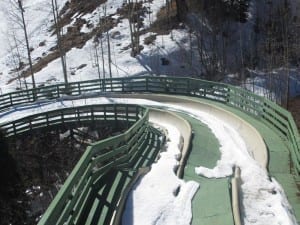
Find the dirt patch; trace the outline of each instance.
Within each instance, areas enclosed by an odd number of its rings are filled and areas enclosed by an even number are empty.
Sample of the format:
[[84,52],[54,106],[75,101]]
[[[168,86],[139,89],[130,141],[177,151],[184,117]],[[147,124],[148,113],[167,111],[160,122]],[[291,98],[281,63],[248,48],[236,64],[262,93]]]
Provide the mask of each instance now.
[[[147,29],[143,29],[143,19],[147,16],[148,10],[142,3],[132,4],[134,5],[124,4],[122,8],[118,9],[116,13],[121,17],[117,19],[113,18],[114,14],[108,16],[100,21],[96,26],[81,18],[85,14],[93,12],[98,7],[107,1],[105,0],[101,0],[99,1],[95,0],[89,1],[74,0],[66,2],[60,13],[61,18],[58,23],[58,26],[61,27],[70,24],[76,14],[79,14],[72,26],[69,26],[66,33],[62,36],[62,42],[63,52],[69,52],[73,47],[82,48],[87,41],[95,37],[100,37],[102,34],[116,26],[122,18],[129,18],[129,8],[135,13],[131,17],[132,22],[137,24],[139,36],[148,32],[152,32],[160,35],[169,34],[173,28],[180,28],[177,13],[176,5],[175,1],[164,7],[157,13],[157,20],[152,23],[151,27]],[[36,73],[40,71],[44,68],[51,62],[59,58],[60,54],[57,45],[48,50],[50,51],[42,57],[37,58],[33,65],[33,72]],[[23,77],[27,77],[31,75],[30,70],[28,65],[24,65],[17,70],[22,71],[21,76]],[[82,26],[86,26],[92,29],[91,32],[85,33],[81,32]],[[149,44],[155,40],[155,35],[153,35],[145,41],[145,44]],[[53,36],[56,32],[54,25],[51,29]],[[7,82],[10,83],[19,78],[15,77]]]
[[156,34],[151,35],[144,40],[144,44],[147,45],[151,44],[156,40],[156,36],[159,35],[167,35],[174,29],[179,29],[183,27],[181,25],[180,27],[180,22],[178,19],[176,2],[172,1],[169,5],[162,7],[160,10],[157,14],[157,20],[153,22],[149,28],[140,31],[140,35],[145,34],[149,32],[152,32]]
[[153,32],[158,34],[159,35],[166,35],[170,33],[172,29],[176,29],[179,28],[179,22],[177,14],[177,10],[176,3],[175,1],[171,1],[173,2],[168,5],[170,6],[165,6],[161,8],[161,9],[157,14],[157,20],[153,22],[153,23],[149,29],[148,28],[147,32]]
[[156,36],[158,35],[150,35],[150,36],[145,38],[144,40],[144,44],[147,45],[153,44],[156,39]]
[[[102,4],[106,2],[108,0],[91,0],[87,1],[77,0],[70,0],[72,1],[67,1],[61,11],[59,12],[60,16],[58,23],[59,28],[61,28],[71,23],[72,21],[72,17],[76,14],[77,14],[82,16],[86,14],[91,13],[98,7]],[[55,28],[53,24],[52,31],[53,29],[53,34],[55,34]]]
[[[112,18],[113,15],[111,15],[104,19],[106,23],[98,24],[92,31],[88,33],[84,33],[80,32],[82,26],[87,23],[81,21],[84,21],[79,19],[74,23],[74,27],[70,27],[67,32],[62,38],[62,44],[65,52],[71,51],[70,50],[75,47],[78,48],[82,48],[88,40],[92,39],[95,36],[101,36],[101,34],[111,29],[117,25],[121,20]],[[57,45],[51,49],[52,51],[47,55],[43,57],[38,59],[38,61],[33,66],[33,72],[36,73],[43,69],[45,67],[52,61],[60,57],[60,54]],[[22,77],[26,77],[30,76],[30,69],[28,68],[22,72]],[[18,78],[13,78],[8,81],[9,84]]]
[[[99,36],[103,33],[111,29],[117,25],[120,20],[112,18],[115,15],[110,15],[102,19],[99,24],[94,27],[91,32],[85,33],[81,32],[82,27],[85,25],[88,27],[92,28],[88,21],[80,17],[86,14],[93,12],[97,7],[106,2],[106,0],[96,1],[97,0],[87,1],[74,0],[70,2],[67,2],[60,13],[61,17],[58,23],[59,27],[62,27],[71,23],[73,17],[77,12],[79,16],[75,21],[72,26],[68,27],[67,33],[63,35],[61,41],[64,52],[68,52],[74,47],[78,48],[82,48],[88,40],[92,38],[97,35]],[[55,46],[50,49],[50,53],[38,59],[33,65],[33,71],[34,73],[38,72],[48,65],[52,61],[60,57],[58,46]],[[31,75],[30,70],[27,65],[26,69],[22,71],[21,76],[23,77],[27,77]],[[55,35],[56,31],[54,26],[50,29],[52,29],[52,35]],[[10,80],[9,79],[8,84],[14,81],[18,78],[14,78]],[[24,67],[20,68],[21,71]]]

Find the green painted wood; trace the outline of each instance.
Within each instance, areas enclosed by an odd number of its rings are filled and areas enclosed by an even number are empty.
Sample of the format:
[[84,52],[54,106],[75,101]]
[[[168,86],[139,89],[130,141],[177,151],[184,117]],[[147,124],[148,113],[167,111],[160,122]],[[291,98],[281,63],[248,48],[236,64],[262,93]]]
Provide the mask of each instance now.
[[[270,147],[270,171],[274,173],[282,173],[287,170],[288,163],[279,162],[280,157],[285,162],[287,158],[291,157],[293,166],[290,171],[295,174],[295,180],[299,179],[300,169],[300,137],[294,121],[289,112],[272,102],[249,92],[233,86],[190,78],[158,77],[152,77],[140,77],[116,78],[104,80],[93,80],[70,83],[68,90],[63,84],[49,86],[23,91],[14,92],[2,95],[0,95],[0,110],[5,110],[10,107],[23,104],[32,103],[36,100],[46,100],[58,98],[64,95],[76,96],[94,93],[101,93],[102,91],[113,92],[146,92],[173,94],[181,94],[194,97],[213,100],[214,104],[223,103],[221,107],[227,107],[223,104],[229,105],[232,110],[239,109],[234,112],[238,114],[242,111],[254,116],[255,120],[263,122],[267,127],[264,134],[264,138]],[[13,133],[30,131],[30,130],[40,126],[39,122],[43,123],[43,120],[27,122],[26,127],[20,128],[21,124],[25,121],[19,121],[19,124],[13,124],[7,128],[9,132]],[[64,124],[73,121],[66,117],[57,115],[57,117],[53,117],[52,125],[61,122]],[[276,145],[282,145],[284,142],[286,148],[282,148],[281,152],[278,153]],[[50,123],[51,119],[45,117],[46,124]],[[88,118],[82,117],[77,122],[82,122]],[[109,119],[106,113],[103,118]],[[265,131],[262,127],[260,133]],[[268,134],[277,133],[276,136]],[[268,140],[268,135],[273,138]],[[121,114],[119,118],[124,118]]]
[[288,200],[292,207],[296,217],[299,224],[300,222],[300,193],[299,189],[300,183],[299,176],[293,170],[291,158],[291,152],[289,142],[283,137],[279,136],[278,132],[274,131],[272,128],[268,127],[264,121],[240,111],[241,110],[237,109],[213,102],[207,100],[207,102],[212,103],[232,112],[251,124],[255,127],[262,136],[268,148],[269,156],[268,171],[269,169],[270,176],[275,178],[279,184],[283,187]]
[[[62,224],[77,220],[77,214],[81,209],[81,203],[86,202],[87,196],[90,192],[90,187],[94,179],[96,179],[114,166],[118,165],[121,161],[125,161],[123,158],[128,156],[128,146],[125,142],[129,139],[135,140],[144,139],[145,132],[149,132],[144,128],[147,127],[148,110],[139,110],[139,107],[132,107],[137,111],[136,116],[137,122],[124,133],[96,143],[89,147],[79,161],[63,186],[56,196],[41,220],[38,224]],[[85,113],[87,113],[86,108],[79,107],[71,110],[69,109],[65,111],[76,113],[77,119],[80,118],[79,109]],[[104,160],[98,155],[103,150],[106,152],[110,147],[114,154],[110,154],[110,159],[104,154]],[[120,110],[128,111],[128,107],[123,106],[117,110],[117,106],[113,105],[113,110],[117,115]],[[29,119],[30,126],[36,117],[40,117],[45,114],[38,114],[38,115],[30,116]],[[94,173],[94,167],[100,163],[104,164]],[[63,111],[52,112],[52,115],[63,115]],[[49,114],[47,114],[45,125],[49,125]],[[133,154],[137,148],[133,148],[129,155]],[[112,108],[105,106],[100,109],[108,109]],[[118,118],[113,115],[116,120]],[[127,146],[122,148],[122,145]]]
[[192,211],[194,216],[192,220],[192,225],[210,225],[215,224],[230,225],[234,224],[231,203],[230,191],[228,178],[216,179],[211,179],[199,176],[195,173],[195,166],[202,166],[210,168],[214,168],[221,155],[219,149],[219,144],[217,139],[208,127],[197,120],[184,114],[179,114],[182,116],[191,124],[194,134],[191,145],[191,149],[184,172],[183,180],[192,180],[200,183],[200,188],[197,192],[192,202]]

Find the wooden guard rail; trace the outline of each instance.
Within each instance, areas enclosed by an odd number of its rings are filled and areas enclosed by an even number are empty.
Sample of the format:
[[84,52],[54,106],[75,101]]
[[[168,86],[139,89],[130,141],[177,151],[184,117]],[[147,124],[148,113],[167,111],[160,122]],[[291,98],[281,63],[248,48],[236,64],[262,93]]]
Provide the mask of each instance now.
[[290,113],[276,104],[252,93],[230,85],[206,81],[192,78],[168,77],[160,77],[148,76],[146,77],[117,78],[102,80],[104,79],[90,80],[86,81],[69,83],[68,86],[60,84],[22,91],[8,93],[0,96],[0,111],[3,111],[10,107],[14,107],[18,105],[38,101],[68,97],[72,97],[85,95],[95,95],[107,92],[121,93],[140,92],[162,93],[169,94],[179,94],[204,98],[220,102],[238,108],[243,111],[254,116],[264,122],[275,131],[283,138],[288,141],[291,152],[292,161],[297,174],[300,175],[300,139],[298,130]]
[[69,123],[83,123],[87,121],[106,120],[117,121],[118,120],[134,123],[127,131],[123,133],[92,144],[88,147],[82,156],[58,193],[50,205],[40,221],[38,225],[52,225],[73,224],[78,218],[79,212],[81,211],[92,184],[103,175],[112,168],[121,164],[125,166],[131,156],[135,154],[144,143],[148,132],[148,124],[149,110],[145,108],[135,105],[94,105],[92,106],[85,106],[74,108],[66,108],[33,115],[5,124],[1,124],[1,128],[6,131],[8,136],[20,135],[25,132],[31,131],[35,129],[51,126],[59,124],[63,126]]
[[0,128],[6,132],[6,136],[16,136],[26,132],[40,128],[46,128],[57,125],[63,127],[68,127],[68,125],[74,123],[82,125],[88,123],[92,125],[97,121],[116,121],[118,120],[127,122],[127,126],[131,123],[135,123],[146,109],[143,108],[136,105],[125,105],[120,104],[116,105],[108,104],[103,105],[94,105],[82,106],[70,108],[66,108],[49,111],[28,116],[24,118],[14,120],[10,122],[0,124]]
[[[78,213],[82,206],[88,193],[90,185],[104,173],[114,166],[125,163],[128,159],[143,141],[147,132],[147,125],[148,111],[142,107],[122,105],[94,105],[96,106],[80,107],[53,111],[35,115],[9,123],[0,125],[7,132],[8,136],[17,135],[30,130],[45,126],[50,126],[60,123],[67,124],[73,122],[83,123],[88,120],[115,119],[127,120],[136,122],[129,130],[122,134],[94,144],[88,148],[57,195],[38,225],[67,224],[76,223]],[[153,77],[125,78],[118,78],[103,80],[94,80],[70,83],[67,88],[64,84],[55,85],[0,95],[0,112],[19,105],[26,104],[36,101],[43,101],[68,97],[96,95],[107,92],[128,93],[133,92],[175,94],[198,97],[220,102],[239,109],[262,121],[279,134],[289,145],[293,164],[298,176],[300,172],[300,140],[298,130],[290,113],[272,102],[242,89],[229,85],[189,78]]]

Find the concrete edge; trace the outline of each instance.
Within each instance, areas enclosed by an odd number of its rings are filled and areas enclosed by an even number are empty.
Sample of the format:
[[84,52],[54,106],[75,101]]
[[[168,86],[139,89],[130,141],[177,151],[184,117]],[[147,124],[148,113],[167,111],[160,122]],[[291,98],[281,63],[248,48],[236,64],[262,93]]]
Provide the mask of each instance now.
[[176,126],[179,130],[182,138],[179,147],[181,151],[181,155],[176,175],[180,178],[182,178],[183,177],[184,169],[188,155],[189,155],[190,146],[192,135],[192,129],[190,124],[184,119],[176,114],[172,112],[158,109],[150,108],[149,115],[149,119],[158,118]]
[[264,141],[260,134],[252,125],[233,113],[220,107],[215,105],[212,103],[204,102],[201,98],[197,99],[190,99],[186,96],[171,95],[157,94],[151,94],[114,94],[106,95],[106,97],[121,98],[126,98],[145,99],[160,102],[174,104],[180,106],[184,106],[203,111],[213,115],[227,122],[237,130],[244,140],[250,155],[264,168],[267,169],[268,163],[268,151]]
[[[179,129],[182,139],[183,139],[180,144],[181,155],[179,163],[179,166],[177,170],[177,176],[181,178],[183,174],[185,165],[190,147],[190,143],[192,135],[192,129],[190,124],[184,119],[174,113],[158,109],[150,108],[149,113],[149,119],[154,118],[158,118],[165,121],[169,122],[174,125]],[[117,225],[121,224],[124,209],[129,193],[137,181],[140,177],[146,174],[150,171],[150,167],[145,167],[139,169],[137,173],[130,182],[122,193],[117,207],[112,218],[110,225]]]
[[[249,152],[252,156],[263,168],[267,169],[268,163],[268,151],[264,141],[259,132],[249,123],[244,120],[233,113],[215,105],[212,103],[205,102],[200,99],[195,100],[193,99],[189,99],[185,96],[174,96],[158,94],[124,94],[120,95],[116,94],[111,95],[111,97],[130,98],[137,98],[173,104],[190,107],[196,109],[212,114],[217,117],[229,123],[238,131],[244,140],[246,145]],[[235,225],[241,225],[240,210],[240,204],[239,191],[241,182],[240,175],[240,169],[236,167],[234,176],[232,180],[231,180],[232,207]]]
[[239,167],[236,167],[235,169],[234,176],[231,180],[231,185],[232,203],[232,207],[234,220],[234,224],[237,225],[242,225],[242,223],[240,215],[240,200],[239,195],[241,182],[240,175],[241,172]]

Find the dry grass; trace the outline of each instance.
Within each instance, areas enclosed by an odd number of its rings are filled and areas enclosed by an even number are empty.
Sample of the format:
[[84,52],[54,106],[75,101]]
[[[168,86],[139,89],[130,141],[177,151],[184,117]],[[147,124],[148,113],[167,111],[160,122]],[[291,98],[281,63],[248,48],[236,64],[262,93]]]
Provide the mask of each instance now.
[[178,22],[177,13],[177,9],[175,1],[173,1],[169,8],[165,6],[157,13],[157,20],[153,23],[148,31],[156,33],[159,35],[165,35],[170,33],[172,29],[178,28],[179,20]]

